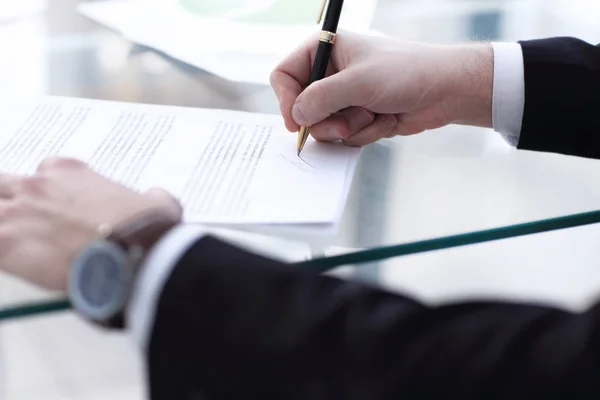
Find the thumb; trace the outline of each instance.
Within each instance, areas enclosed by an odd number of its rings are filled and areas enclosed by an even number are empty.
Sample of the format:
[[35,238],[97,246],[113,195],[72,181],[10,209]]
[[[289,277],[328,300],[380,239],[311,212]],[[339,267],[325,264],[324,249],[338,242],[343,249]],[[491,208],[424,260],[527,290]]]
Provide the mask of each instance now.
[[183,211],[182,207],[178,200],[174,197],[167,191],[161,188],[154,187],[150,189],[144,193],[144,196],[150,198],[161,206],[178,217],[182,215]]
[[298,97],[292,108],[292,116],[295,122],[301,126],[307,126],[314,125],[335,113],[351,106],[361,106],[364,101],[365,95],[361,91],[357,83],[356,74],[350,69],[346,69],[323,79],[315,82],[307,87]]

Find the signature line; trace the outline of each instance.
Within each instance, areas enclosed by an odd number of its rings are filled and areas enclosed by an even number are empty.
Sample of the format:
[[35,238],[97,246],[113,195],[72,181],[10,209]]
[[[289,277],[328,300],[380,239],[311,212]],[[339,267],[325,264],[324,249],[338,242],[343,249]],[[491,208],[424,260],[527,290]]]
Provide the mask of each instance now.
[[314,169],[316,168],[311,164],[305,160],[299,155],[298,154],[298,158],[308,165]]

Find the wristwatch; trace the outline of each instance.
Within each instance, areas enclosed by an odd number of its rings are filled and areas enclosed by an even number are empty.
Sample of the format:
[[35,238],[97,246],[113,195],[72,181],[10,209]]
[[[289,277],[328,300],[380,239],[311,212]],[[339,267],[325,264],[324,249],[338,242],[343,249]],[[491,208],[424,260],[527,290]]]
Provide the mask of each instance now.
[[128,304],[132,288],[140,266],[153,246],[166,233],[181,221],[178,218],[164,211],[153,211],[138,216],[115,228],[104,224],[99,227],[99,238],[88,243],[73,259],[68,277],[68,292],[73,308],[83,317],[100,326],[111,329],[123,329],[125,325],[124,314]]

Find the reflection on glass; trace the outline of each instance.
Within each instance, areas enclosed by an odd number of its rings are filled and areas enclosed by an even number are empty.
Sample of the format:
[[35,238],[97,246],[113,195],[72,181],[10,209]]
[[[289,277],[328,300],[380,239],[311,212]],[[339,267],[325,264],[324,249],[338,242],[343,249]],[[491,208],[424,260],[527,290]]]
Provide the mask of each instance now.
[[469,25],[470,31],[468,34],[471,39],[491,41],[494,40],[498,40],[502,35],[501,29],[502,13],[500,10],[495,9],[488,11],[482,11],[473,13],[470,17]]

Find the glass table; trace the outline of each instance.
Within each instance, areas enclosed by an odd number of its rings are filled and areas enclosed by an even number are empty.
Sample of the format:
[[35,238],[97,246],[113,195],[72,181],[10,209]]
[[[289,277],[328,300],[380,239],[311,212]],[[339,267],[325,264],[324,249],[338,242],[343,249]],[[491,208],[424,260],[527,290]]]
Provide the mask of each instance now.
[[[596,160],[515,150],[507,145],[500,136],[488,129],[451,126],[414,136],[389,139],[363,148],[339,231],[334,235],[317,238],[273,229],[254,232],[221,232],[249,246],[323,272],[337,268],[353,277],[396,290],[408,290],[435,301],[451,295],[490,295],[552,299],[561,297],[571,304],[582,304],[584,294],[590,295],[600,287],[600,276],[587,267],[600,252],[578,252],[581,259],[569,258],[582,268],[569,267],[576,283],[565,279],[566,257],[546,257],[560,244],[566,247],[586,243],[581,237],[600,239],[596,225],[600,218],[600,177]],[[49,0],[46,10],[0,26],[0,44],[5,51],[0,62],[0,85],[4,95],[58,95],[159,104],[278,113],[278,103],[270,87],[230,82],[129,42],[75,13],[76,0]],[[540,1],[380,0],[373,27],[392,36],[424,41],[450,43],[473,39],[513,40],[555,35],[571,35],[592,40],[600,35],[600,26],[584,23],[585,13],[564,13],[566,1]],[[0,319],[68,309],[68,302],[3,276],[0,285]],[[545,284],[534,277],[553,274]]]

